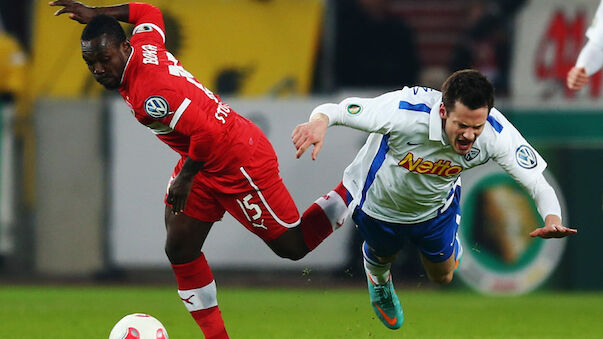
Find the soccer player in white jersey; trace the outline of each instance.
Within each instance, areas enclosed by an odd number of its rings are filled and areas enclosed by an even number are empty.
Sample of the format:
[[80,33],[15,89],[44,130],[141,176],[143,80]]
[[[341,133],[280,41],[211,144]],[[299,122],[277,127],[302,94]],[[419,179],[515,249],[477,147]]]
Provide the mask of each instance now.
[[587,29],[586,34],[589,40],[582,49],[574,67],[568,72],[566,82],[568,88],[572,90],[579,90],[588,83],[590,76],[600,70],[603,65],[603,2],[601,2],[596,12],[593,20],[591,26]]
[[493,159],[514,178],[524,186],[535,200],[546,225],[530,233],[532,237],[553,238],[565,237],[578,231],[562,226],[560,206],[555,193],[542,174],[547,164],[499,111],[493,107],[494,89],[490,82],[479,71],[465,70],[452,74],[445,82],[441,92],[423,87],[408,87],[373,98],[348,98],[337,104],[322,104],[314,109],[308,122],[297,126],[291,135],[299,157],[313,144],[312,158],[315,159],[323,143],[328,126],[343,125],[371,133],[365,144],[343,174],[343,184],[347,190],[347,200],[352,217],[364,241],[362,247],[371,303],[376,314],[387,328],[398,329],[403,323],[402,308],[394,290],[390,272],[391,263],[407,238],[419,248],[424,267],[430,279],[439,284],[449,283],[463,253],[457,234],[460,217],[460,175],[463,170],[486,163],[489,159]]

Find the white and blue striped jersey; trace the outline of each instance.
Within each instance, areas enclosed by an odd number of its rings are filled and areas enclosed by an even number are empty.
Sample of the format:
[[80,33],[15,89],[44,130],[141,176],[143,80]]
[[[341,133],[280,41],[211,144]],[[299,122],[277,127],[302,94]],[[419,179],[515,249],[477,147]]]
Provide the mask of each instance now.
[[329,117],[329,125],[343,125],[371,133],[353,162],[344,170],[343,183],[353,197],[351,208],[358,206],[371,217],[388,222],[407,224],[425,221],[435,217],[439,210],[447,207],[452,200],[454,189],[460,182],[460,174],[465,170],[485,163],[492,158],[516,180],[525,186],[536,200],[541,215],[560,214],[559,204],[553,190],[545,181],[542,173],[547,164],[514,127],[496,108],[492,109],[482,134],[478,137],[470,151],[464,155],[457,154],[449,143],[444,131],[439,111],[441,103],[441,92],[423,87],[406,87],[401,90],[387,93],[375,98],[348,98],[337,104],[324,104],[317,107],[312,114],[323,113]]

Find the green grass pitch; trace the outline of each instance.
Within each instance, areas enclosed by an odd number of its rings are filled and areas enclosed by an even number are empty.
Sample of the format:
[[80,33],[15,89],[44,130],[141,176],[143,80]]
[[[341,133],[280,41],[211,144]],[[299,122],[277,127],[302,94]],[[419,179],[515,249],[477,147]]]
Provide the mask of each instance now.
[[[448,290],[397,290],[405,310],[405,321],[401,330],[393,331],[385,328],[375,317],[368,301],[368,293],[363,289],[251,289],[219,287],[218,296],[223,315],[231,338],[476,338],[603,338],[603,293],[563,293],[541,292],[519,297],[500,297],[484,296],[468,291]],[[185,310],[173,287],[132,287],[112,286],[90,287],[0,286],[0,338],[107,338],[111,327],[125,314],[139,312],[149,313],[162,321],[166,327],[171,339],[202,338],[201,332]]]

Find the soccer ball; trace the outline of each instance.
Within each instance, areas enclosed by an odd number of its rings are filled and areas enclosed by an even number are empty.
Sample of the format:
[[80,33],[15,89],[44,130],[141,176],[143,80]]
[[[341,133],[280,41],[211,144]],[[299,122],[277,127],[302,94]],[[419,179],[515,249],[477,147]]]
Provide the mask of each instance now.
[[136,313],[127,315],[117,322],[111,331],[108,339],[169,339],[166,329],[157,319],[149,315],[140,313]]

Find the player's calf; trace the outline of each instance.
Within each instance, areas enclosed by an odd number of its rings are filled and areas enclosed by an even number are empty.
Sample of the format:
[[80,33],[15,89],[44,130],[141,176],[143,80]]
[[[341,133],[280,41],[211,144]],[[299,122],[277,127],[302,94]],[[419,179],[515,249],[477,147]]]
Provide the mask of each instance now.
[[202,252],[199,257],[190,262],[182,264],[172,264],[172,268],[176,277],[178,288],[178,294],[184,305],[203,332],[206,338],[221,339],[227,339],[228,337],[218,304],[216,285],[210,268]]
[[456,241],[454,251],[449,258],[442,262],[433,262],[430,260],[422,253],[421,258],[425,269],[430,280],[435,283],[442,285],[445,285],[451,282],[453,278],[455,270],[457,269],[460,261],[460,254],[462,254],[462,250],[459,242]]
[[345,224],[348,218],[348,193],[341,182],[334,189],[316,200],[303,214],[300,225],[304,242],[310,252],[315,248],[335,230],[339,228]]
[[302,258],[315,248],[335,230],[342,226],[346,220],[347,214],[347,191],[344,186],[340,183],[336,188],[316,200],[304,213],[298,226],[289,229],[283,233],[277,238],[271,241],[266,243],[278,256],[296,261]]

